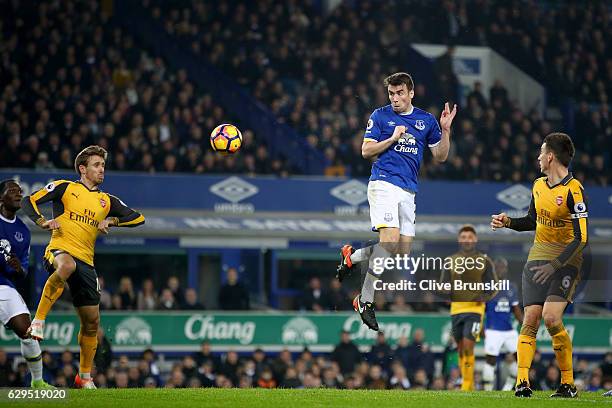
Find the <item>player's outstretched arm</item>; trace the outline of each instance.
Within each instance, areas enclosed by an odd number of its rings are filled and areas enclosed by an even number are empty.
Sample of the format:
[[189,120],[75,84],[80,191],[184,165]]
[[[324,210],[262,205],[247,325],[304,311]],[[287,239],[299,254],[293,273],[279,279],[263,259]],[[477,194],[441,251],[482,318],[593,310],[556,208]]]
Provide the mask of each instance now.
[[447,101],[441,115],[440,120],[440,126],[442,134],[440,141],[438,144],[430,148],[430,149],[435,160],[439,162],[443,162],[447,159],[450,147],[450,135],[452,122],[457,112],[457,105],[455,104],[451,112],[448,102]]
[[392,136],[387,139],[377,142],[373,140],[369,139],[364,141],[362,145],[362,156],[366,159],[371,159],[377,156],[381,153],[385,151],[391,146],[398,141],[402,134],[406,132],[406,126],[396,126],[392,135]]
[[496,214],[492,215],[491,227],[494,231],[499,228],[508,228],[517,231],[532,231],[536,229],[536,214],[535,203],[532,196],[528,212],[526,216],[519,218],[510,218],[504,213]]
[[[115,196],[110,195],[111,207],[108,216],[109,218],[109,222],[107,226],[126,227],[135,227],[144,224],[145,220],[144,216],[129,207]],[[107,230],[102,232],[108,232]]]

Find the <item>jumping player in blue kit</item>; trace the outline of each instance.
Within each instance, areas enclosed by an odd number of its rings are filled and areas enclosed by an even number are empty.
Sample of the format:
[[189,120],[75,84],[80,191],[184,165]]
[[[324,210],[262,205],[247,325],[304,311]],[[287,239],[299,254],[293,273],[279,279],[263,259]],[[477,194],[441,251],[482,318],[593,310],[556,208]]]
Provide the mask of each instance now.
[[15,180],[5,180],[0,182],[0,322],[15,333],[20,338],[22,355],[26,361],[32,377],[31,388],[46,389],[54,388],[43,380],[43,371],[41,350],[38,342],[27,335],[27,330],[31,323],[29,311],[23,299],[16,289],[16,282],[27,275],[30,249],[30,232],[26,225],[15,214],[20,209],[23,195],[20,185]]
[[451,111],[447,102],[441,116],[439,124],[433,115],[412,105],[414,94],[414,82],[408,73],[399,72],[391,75],[384,80],[391,104],[377,109],[371,115],[366,128],[362,149],[362,156],[366,159],[374,160],[368,188],[368,198],[372,230],[379,233],[379,243],[356,250],[349,245],[344,245],[341,250],[341,262],[337,269],[337,277],[341,282],[357,263],[368,261],[368,268],[361,292],[353,301],[354,308],[360,315],[362,320],[371,330],[379,331],[374,309],[374,283],[382,274],[374,269],[375,259],[384,258],[398,254],[408,254],[415,234],[415,196],[418,190],[418,175],[423,156],[423,152],[427,146],[437,162],[444,162],[447,158],[450,146],[450,129],[457,110],[456,104]]
[[[496,382],[495,377],[497,358],[501,352],[514,353],[514,361],[510,370],[510,373],[502,390],[512,390],[516,381],[517,366],[516,359],[518,332],[512,325],[512,313],[521,326],[523,319],[523,311],[519,304],[517,288],[511,284],[510,290],[501,290],[492,299],[487,302],[485,312],[485,337],[484,346],[486,358],[483,368],[482,377],[485,390],[493,390]],[[502,257],[495,261],[495,268],[498,279],[507,279],[508,261]]]

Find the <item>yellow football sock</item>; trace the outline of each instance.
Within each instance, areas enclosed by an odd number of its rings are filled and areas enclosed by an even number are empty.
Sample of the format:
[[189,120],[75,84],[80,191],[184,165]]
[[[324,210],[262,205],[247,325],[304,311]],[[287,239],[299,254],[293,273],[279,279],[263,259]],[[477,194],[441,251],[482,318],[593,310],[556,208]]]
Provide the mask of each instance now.
[[518,364],[517,380],[516,384],[518,385],[524,381],[529,382],[529,371],[536,349],[536,341],[537,329],[536,327],[524,324],[521,329],[517,346],[517,366]]
[[462,362],[463,362],[461,370],[462,380],[461,391],[469,391],[474,389],[474,371],[475,357],[472,350],[466,350],[463,357]]
[[556,326],[549,328],[548,329],[552,339],[552,344],[561,373],[561,383],[574,385],[572,353],[573,352],[572,343],[568,333],[561,322]]
[[45,284],[37,309],[35,316],[35,319],[40,320],[45,320],[49,312],[53,305],[63,292],[64,288],[65,282],[56,271],[54,273],[50,275]]
[[91,337],[83,335],[79,331],[78,337],[78,341],[80,348],[80,366],[79,373],[90,373],[92,368],[95,355],[97,347],[97,336],[95,335]]

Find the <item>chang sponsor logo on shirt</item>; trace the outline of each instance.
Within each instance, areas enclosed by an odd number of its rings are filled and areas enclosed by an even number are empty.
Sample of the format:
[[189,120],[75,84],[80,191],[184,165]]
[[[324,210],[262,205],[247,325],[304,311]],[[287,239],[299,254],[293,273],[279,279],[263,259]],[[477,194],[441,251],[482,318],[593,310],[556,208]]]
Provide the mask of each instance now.
[[395,151],[403,153],[411,153],[417,155],[418,153],[418,147],[416,147],[417,142],[415,137],[412,134],[408,133],[402,135],[399,139],[396,146],[394,148]]

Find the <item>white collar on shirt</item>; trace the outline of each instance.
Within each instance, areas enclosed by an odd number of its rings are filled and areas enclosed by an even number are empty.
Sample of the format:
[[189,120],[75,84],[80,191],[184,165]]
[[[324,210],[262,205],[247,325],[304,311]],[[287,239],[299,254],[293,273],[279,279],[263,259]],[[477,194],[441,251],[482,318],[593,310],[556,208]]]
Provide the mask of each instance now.
[[15,223],[16,219],[16,215],[12,220],[6,218],[0,214],[0,219],[8,223]]
[[411,106],[410,110],[406,112],[400,113],[399,114],[403,116],[412,114],[414,110],[414,106],[411,105]]

